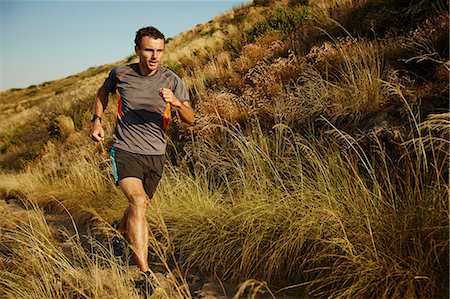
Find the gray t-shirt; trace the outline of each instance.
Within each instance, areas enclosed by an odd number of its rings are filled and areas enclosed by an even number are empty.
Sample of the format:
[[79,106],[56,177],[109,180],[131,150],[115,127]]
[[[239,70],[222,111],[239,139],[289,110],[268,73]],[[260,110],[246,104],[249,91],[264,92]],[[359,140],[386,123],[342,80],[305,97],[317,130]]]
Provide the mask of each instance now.
[[103,84],[103,88],[110,93],[116,93],[117,89],[120,96],[118,106],[118,111],[114,136],[114,146],[121,149],[134,153],[149,155],[160,155],[165,153],[166,147],[166,142],[163,125],[163,117],[167,104],[159,94],[160,88],[167,88],[171,89],[177,98],[183,102],[189,100],[189,95],[181,79],[172,71],[164,67],[159,67],[156,73],[150,77],[140,75],[139,66],[136,62],[135,64],[123,65],[115,67],[110,72],[108,77]]

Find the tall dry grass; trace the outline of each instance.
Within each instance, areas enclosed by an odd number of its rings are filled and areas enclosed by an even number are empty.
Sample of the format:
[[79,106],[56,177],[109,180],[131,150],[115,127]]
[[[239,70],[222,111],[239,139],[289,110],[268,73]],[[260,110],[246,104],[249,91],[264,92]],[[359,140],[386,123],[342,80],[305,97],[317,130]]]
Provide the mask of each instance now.
[[[255,129],[256,135],[246,136],[225,127],[227,148],[201,142],[191,153],[197,162],[189,172],[169,166],[155,201],[165,220],[173,243],[179,250],[180,260],[194,271],[214,273],[226,280],[241,281],[248,279],[267,281],[283,290],[291,290],[298,297],[360,297],[395,298],[436,297],[445,296],[448,285],[441,277],[448,277],[448,150],[448,141],[443,138],[449,134],[448,114],[433,117],[417,126],[417,136],[404,136],[400,158],[394,162],[387,154],[383,141],[374,133],[369,136],[371,150],[355,141],[353,137],[335,128],[330,131],[342,139],[342,144],[301,137],[282,125],[275,127],[271,139]],[[435,136],[436,130],[444,134]]]
[[[168,58],[169,65],[178,67],[191,93],[198,112],[197,125],[177,149],[176,163],[166,166],[164,176],[149,209],[148,220],[151,227],[150,248],[166,270],[170,287],[158,295],[163,298],[190,298],[188,273],[218,276],[223,281],[242,282],[236,296],[346,298],[361,297],[393,298],[442,297],[448,296],[448,193],[449,115],[438,110],[421,120],[419,100],[439,98],[443,93],[430,93],[442,86],[433,82],[426,89],[393,65],[425,62],[446,65],[440,46],[445,25],[441,15],[439,26],[428,25],[404,36],[396,42],[354,37],[345,31],[346,38],[325,37],[326,42],[310,39],[297,51],[291,49],[293,42],[278,32],[268,32],[257,37],[252,45],[248,43],[246,30],[264,18],[262,13],[267,7],[244,7],[232,14],[234,21],[229,24],[220,19],[187,33],[169,44],[174,49],[182,43],[193,47],[181,47]],[[54,111],[59,137],[46,142],[35,161],[19,172],[1,173],[0,191],[6,198],[20,198],[35,202],[19,217],[3,206],[1,232],[0,295],[7,297],[90,297],[99,298],[136,296],[128,277],[113,260],[107,246],[95,239],[100,236],[109,237],[112,233],[107,223],[120,218],[126,203],[122,194],[112,183],[106,146],[87,144],[88,120],[75,121],[76,112],[69,115],[74,103],[64,102]],[[73,250],[67,252],[48,227],[47,212],[55,210],[86,226],[86,213],[98,220],[80,233],[68,232],[66,240]],[[339,7],[345,6],[362,12],[369,1],[311,1],[312,12],[338,27],[331,15],[339,16]],[[70,95],[92,95],[91,83],[98,84],[98,73],[80,94],[70,89],[55,96],[60,99]],[[22,108],[8,102],[7,111],[22,110],[26,102],[21,100]],[[173,140],[186,133],[174,130],[168,133]],[[82,246],[89,239],[97,252]],[[112,117],[109,118],[108,137],[112,131]],[[202,38],[194,42],[194,36],[203,34]],[[308,55],[295,54],[304,50]]]
[[132,285],[130,273],[125,271],[118,265],[113,256],[112,251],[92,238],[89,246],[96,247],[96,252],[87,252],[82,246],[78,232],[74,235],[67,235],[67,240],[63,245],[56,242],[42,210],[33,203],[27,202],[25,206],[25,210],[20,212],[13,212],[6,206],[1,206],[2,222],[0,228],[1,235],[0,256],[0,297],[6,298],[140,298]]
[[[54,144],[48,143],[41,159],[19,173],[2,173],[0,187],[2,198],[0,211],[3,218],[0,227],[0,297],[13,298],[141,298],[134,286],[134,280],[138,277],[137,268],[131,267],[130,256],[126,255],[125,262],[119,261],[114,257],[110,239],[116,234],[110,225],[113,219],[120,219],[127,205],[126,200],[112,180],[109,161],[101,145],[76,147],[73,143],[81,142],[76,139],[87,137],[72,134],[65,145],[67,152],[62,154],[57,151]],[[158,260],[167,274],[156,274],[156,279],[162,286],[155,291],[155,298],[191,298],[190,291],[183,271],[177,266],[175,254],[165,247],[153,234],[149,244],[152,253]],[[164,219],[151,217],[161,223],[156,227],[164,229]],[[9,204],[3,201],[3,197],[8,199]],[[171,244],[167,234],[163,235]]]
[[[401,156],[397,161],[391,160],[382,141],[375,131],[367,136],[368,143],[358,143],[351,135],[334,128],[320,138],[301,136],[285,125],[274,126],[272,134],[264,134],[258,124],[254,124],[252,135],[244,136],[237,128],[221,126],[227,147],[201,142],[192,145],[190,159],[178,167],[168,165],[149,211],[148,217],[151,230],[151,248],[169,271],[168,276],[176,293],[160,292],[162,298],[190,297],[186,273],[213,273],[225,281],[245,282],[237,296],[241,296],[246,288],[253,288],[248,295],[264,292],[267,296],[282,297],[288,294],[298,297],[443,297],[448,286],[442,278],[448,275],[448,140],[449,128],[448,115],[435,115],[422,122],[412,119],[412,124],[416,129],[414,134],[403,137]],[[128,274],[124,273],[104,245],[91,238],[95,253],[83,248],[78,234],[67,236],[70,252],[65,251],[53,238],[42,210],[30,203],[27,214],[18,216],[3,209],[1,262],[2,292],[7,299],[16,296],[23,298],[69,297],[75,294],[91,298],[107,298],[117,296],[135,296]],[[49,185],[43,184],[44,178],[34,173],[24,182],[26,186],[43,186],[56,192],[51,195],[36,189],[23,195],[45,206],[45,198],[76,198],[68,208],[74,210],[90,204],[76,197],[79,175],[71,171],[50,174],[47,178]],[[104,195],[96,209],[103,209],[111,204],[104,200],[108,191],[100,185],[89,185],[86,181],[110,184],[101,167],[93,162],[94,167],[85,169],[83,184]],[[79,159],[70,161],[80,172],[83,168]],[[27,188],[9,185],[9,193]],[[55,188],[57,180],[66,180],[65,187]],[[109,208],[119,210],[119,204]]]

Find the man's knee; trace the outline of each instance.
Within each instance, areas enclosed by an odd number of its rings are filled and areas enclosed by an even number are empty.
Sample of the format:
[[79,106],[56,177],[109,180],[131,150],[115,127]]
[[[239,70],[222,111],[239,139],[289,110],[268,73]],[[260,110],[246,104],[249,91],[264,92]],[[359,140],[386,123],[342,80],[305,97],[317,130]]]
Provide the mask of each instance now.
[[144,193],[138,192],[140,193],[132,193],[128,194],[129,209],[134,211],[135,209],[143,210],[145,211],[147,207],[148,203],[148,199],[146,194]]
[[143,187],[142,182],[140,179],[134,178],[126,178],[124,179],[119,181],[119,184],[124,194],[127,198],[131,206],[132,205],[142,206],[147,204],[147,196]]

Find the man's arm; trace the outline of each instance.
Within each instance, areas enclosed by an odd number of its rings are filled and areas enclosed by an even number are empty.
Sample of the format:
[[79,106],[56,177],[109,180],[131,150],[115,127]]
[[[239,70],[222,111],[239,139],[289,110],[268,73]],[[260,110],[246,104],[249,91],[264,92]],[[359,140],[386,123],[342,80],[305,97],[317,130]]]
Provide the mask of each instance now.
[[171,90],[166,88],[163,88],[160,90],[160,94],[167,103],[169,103],[175,107],[178,111],[181,117],[182,121],[190,125],[194,125],[195,119],[194,111],[189,102],[187,101],[182,102],[177,98],[176,97]]
[[176,106],[174,105],[177,109],[180,115],[182,120],[186,123],[192,126],[193,124],[194,126],[195,118],[194,111],[189,102],[190,101],[183,101],[185,102],[180,102],[181,104],[180,106]]
[[101,119],[99,119],[102,117],[103,113],[107,106],[108,102],[108,97],[109,93],[107,92],[103,86],[98,90],[98,91],[96,99],[93,110],[93,115],[97,115],[100,118],[96,118],[92,123],[90,135],[91,139],[92,139],[97,142],[99,141],[103,141],[104,139],[104,131],[101,125]]

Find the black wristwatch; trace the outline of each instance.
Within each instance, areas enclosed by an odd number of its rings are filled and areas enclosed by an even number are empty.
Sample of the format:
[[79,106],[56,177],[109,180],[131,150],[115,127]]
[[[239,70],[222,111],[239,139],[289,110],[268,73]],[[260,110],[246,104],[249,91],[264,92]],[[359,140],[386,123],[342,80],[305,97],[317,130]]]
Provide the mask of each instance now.
[[97,119],[99,119],[100,123],[102,119],[101,118],[101,117],[95,114],[93,114],[91,120],[91,122],[93,122]]

